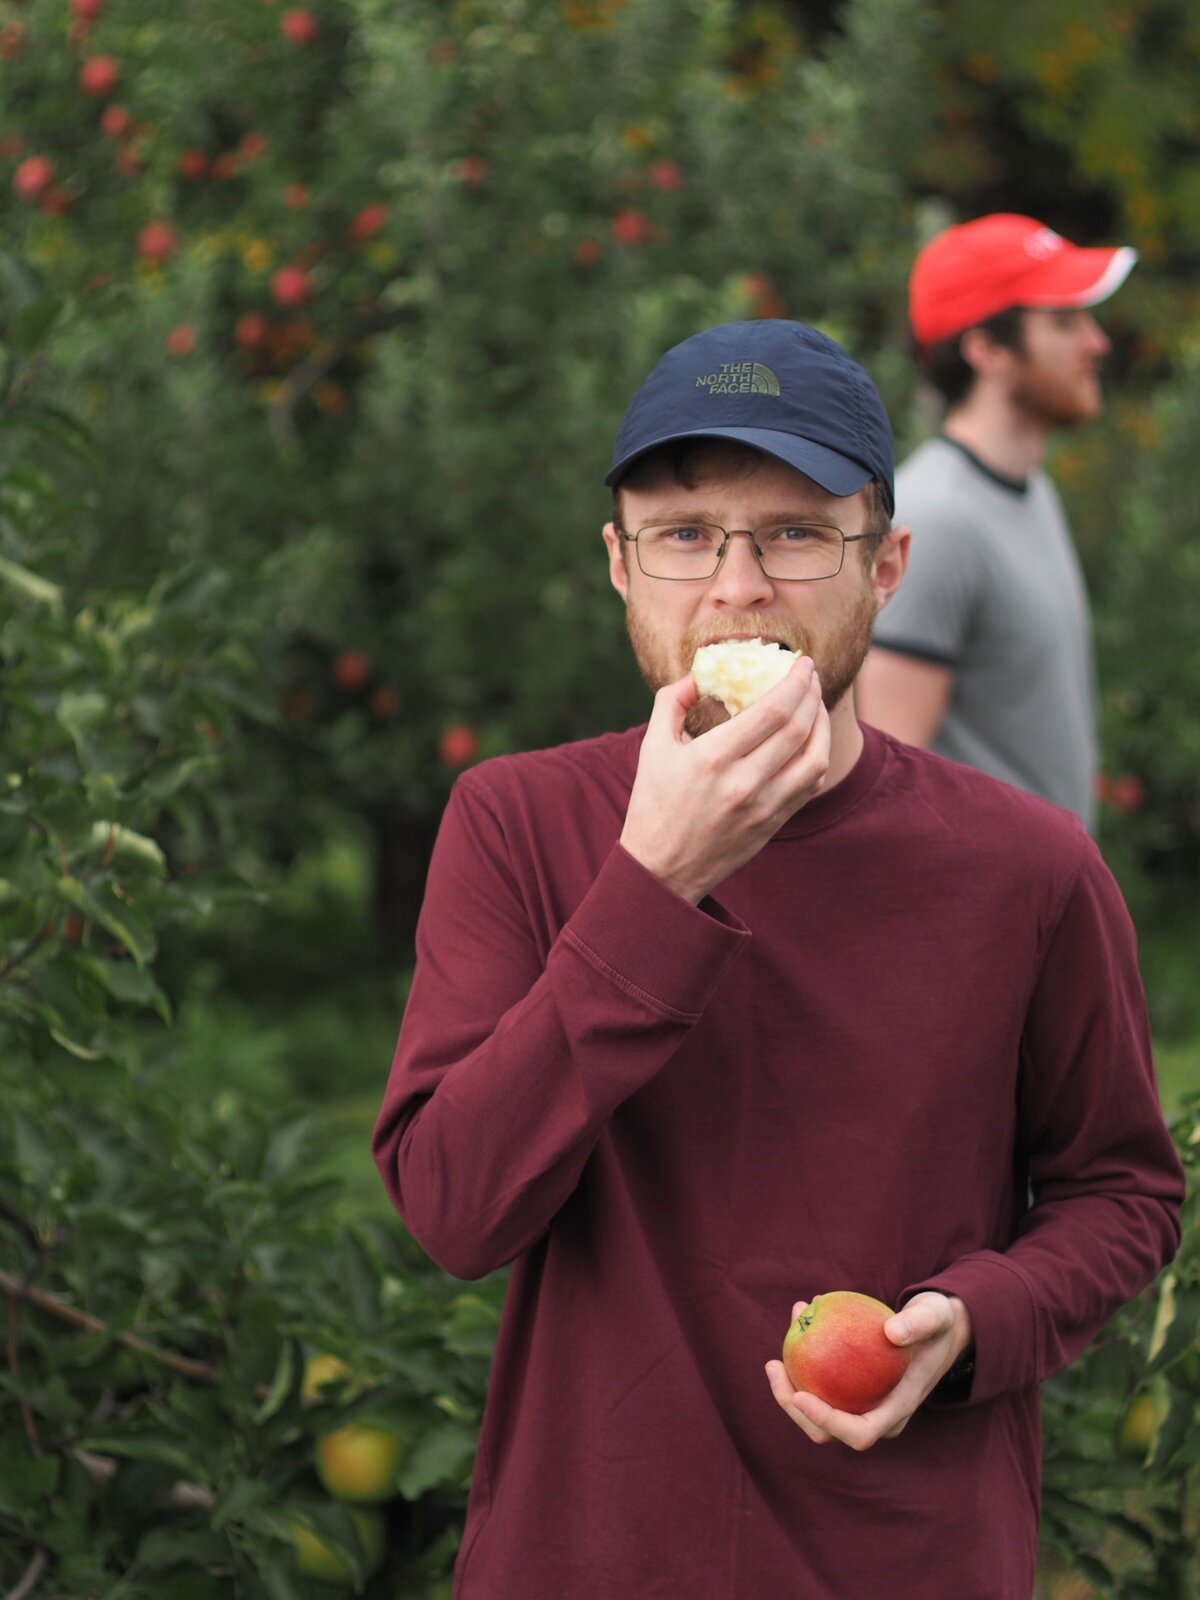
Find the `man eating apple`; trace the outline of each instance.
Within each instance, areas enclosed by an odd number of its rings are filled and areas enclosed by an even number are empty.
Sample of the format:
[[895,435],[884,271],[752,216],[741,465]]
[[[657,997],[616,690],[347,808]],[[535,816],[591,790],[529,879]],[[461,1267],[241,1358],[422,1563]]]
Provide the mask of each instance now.
[[[430,865],[413,985],[374,1138],[375,1156],[398,1212],[435,1261],[464,1279],[513,1264],[454,1587],[456,1600],[854,1599],[888,1585],[930,1600],[1030,1600],[1038,1525],[1038,1383],[1068,1363],[1175,1252],[1183,1176],[1159,1110],[1129,916],[1083,826],[1068,812],[859,724],[851,691],[878,613],[903,579],[909,533],[893,525],[892,433],[874,384],[837,344],[802,323],[765,321],[712,327],[668,351],[629,404],[607,481],[616,498],[604,535],[610,576],[655,705],[645,727],[483,763],[458,778]],[[846,1290],[885,1303],[884,1337],[909,1354],[892,1389],[860,1415],[793,1388],[775,1354],[793,1308]],[[737,671],[719,667],[702,697],[690,670],[698,652],[733,640]]]

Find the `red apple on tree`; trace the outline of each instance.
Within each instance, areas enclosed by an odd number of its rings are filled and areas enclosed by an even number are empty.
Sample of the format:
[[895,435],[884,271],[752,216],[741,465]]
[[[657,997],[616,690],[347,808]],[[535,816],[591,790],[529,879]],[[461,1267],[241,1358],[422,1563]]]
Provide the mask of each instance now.
[[877,1407],[900,1380],[911,1358],[911,1349],[894,1345],[883,1331],[885,1323],[895,1314],[884,1302],[854,1291],[837,1291],[816,1296],[790,1325],[783,1346],[783,1365],[793,1388],[812,1394],[839,1410],[860,1415]]
[[75,18],[81,21],[90,23],[97,21],[103,10],[104,0],[71,0],[71,10]]
[[87,59],[82,63],[78,76],[79,87],[86,94],[99,97],[111,93],[119,80],[120,70],[117,61],[111,55],[98,55]]
[[13,188],[18,197],[27,200],[35,200],[45,192],[53,182],[55,174],[54,164],[47,156],[35,155],[27,158],[18,165],[13,175]]
[[197,334],[193,325],[182,322],[170,330],[165,341],[165,346],[169,354],[176,357],[183,357],[193,353],[197,344]]
[[310,299],[312,291],[311,280],[303,268],[296,266],[284,266],[275,273],[272,280],[271,293],[278,304],[288,307],[297,307],[303,305]]
[[338,654],[333,664],[333,676],[339,687],[348,692],[354,692],[362,688],[369,680],[372,674],[372,667],[369,659],[363,651],[351,649]]
[[351,243],[360,243],[370,239],[380,232],[387,222],[389,210],[385,204],[373,203],[363,208],[356,214],[349,227],[347,236]]
[[269,328],[266,318],[255,312],[246,312],[238,317],[234,326],[234,341],[242,349],[252,350],[261,347],[267,340]]
[[474,729],[464,724],[456,724],[445,730],[439,739],[438,748],[439,757],[445,765],[456,768],[464,767],[473,761],[478,751],[479,739]]
[[117,102],[106,106],[100,117],[101,132],[107,137],[113,139],[122,139],[130,133],[134,125],[133,118],[127,107]]
[[158,263],[164,263],[174,254],[178,247],[178,236],[172,225],[159,221],[146,224],[139,232],[137,242],[137,253],[145,260]]
[[210,168],[209,158],[206,152],[199,148],[193,147],[183,150],[178,158],[177,169],[181,176],[190,181],[199,181],[207,176]]
[[315,42],[319,32],[319,26],[316,18],[312,12],[302,7],[294,7],[284,12],[280,19],[280,31],[289,42],[300,47],[308,46]]
[[636,248],[648,242],[653,236],[652,226],[644,214],[636,208],[628,208],[619,212],[612,218],[611,231],[614,241],[624,248]]

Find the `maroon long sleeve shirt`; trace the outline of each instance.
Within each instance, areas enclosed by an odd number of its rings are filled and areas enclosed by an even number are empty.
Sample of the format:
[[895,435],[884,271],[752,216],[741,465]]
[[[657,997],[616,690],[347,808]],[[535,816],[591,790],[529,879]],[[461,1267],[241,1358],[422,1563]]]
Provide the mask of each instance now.
[[[435,1260],[465,1279],[513,1262],[454,1591],[458,1600],[846,1600],[890,1590],[930,1600],[1029,1600],[1034,1581],[1040,1470],[1037,1383],[1065,1365],[1175,1252],[1183,1176],[1159,1110],[1131,924],[1111,876],[1075,818],[1011,788],[865,729],[865,749],[849,777],[811,802],[699,908],[678,899],[618,845],[643,729],[483,764],[458,780],[434,851],[418,938],[418,966],[375,1136],[375,1156],[399,1214]],[[899,1304],[923,1287],[961,1296],[973,1316],[976,1369],[969,1402],[921,1408],[901,1435],[864,1453],[812,1444],[775,1405],[762,1368],[779,1351],[794,1299],[850,1288]]]

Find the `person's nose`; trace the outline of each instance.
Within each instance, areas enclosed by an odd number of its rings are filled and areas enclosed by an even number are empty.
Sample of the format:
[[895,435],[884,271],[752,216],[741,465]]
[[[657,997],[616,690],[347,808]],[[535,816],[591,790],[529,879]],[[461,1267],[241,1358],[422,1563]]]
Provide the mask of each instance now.
[[745,530],[730,530],[717,572],[711,581],[710,597],[719,603],[733,607],[746,607],[767,602],[774,598],[774,589],[771,581],[763,571],[756,550],[752,534]]
[[1111,349],[1111,342],[1100,325],[1093,316],[1086,316],[1084,325],[1088,336],[1088,346],[1091,353],[1098,357],[1106,356]]

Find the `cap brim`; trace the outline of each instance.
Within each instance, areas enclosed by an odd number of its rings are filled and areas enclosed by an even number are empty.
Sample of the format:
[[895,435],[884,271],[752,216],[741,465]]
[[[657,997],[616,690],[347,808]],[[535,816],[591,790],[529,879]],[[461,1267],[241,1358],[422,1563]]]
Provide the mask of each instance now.
[[1035,307],[1084,307],[1098,304],[1113,294],[1127,278],[1138,258],[1138,252],[1132,247],[1080,248],[1066,252],[1044,264],[1038,275],[1037,292],[1022,296],[1022,304]]
[[785,463],[810,478],[828,493],[837,497],[847,497],[862,489],[872,477],[870,470],[859,463],[827,447],[791,434],[769,430],[749,428],[718,427],[671,432],[645,443],[614,463],[604,480],[606,486],[613,487],[633,464],[652,450],[687,438],[723,438],[746,444]]

